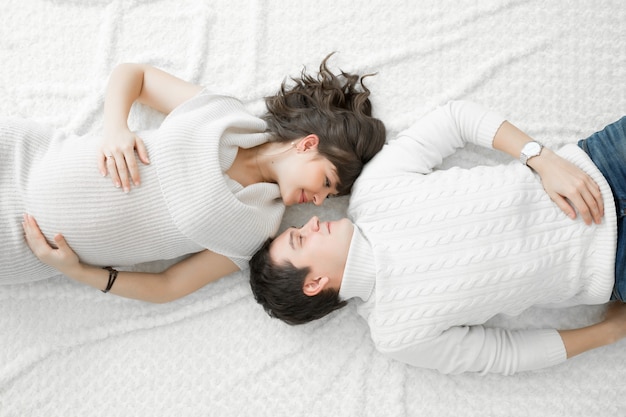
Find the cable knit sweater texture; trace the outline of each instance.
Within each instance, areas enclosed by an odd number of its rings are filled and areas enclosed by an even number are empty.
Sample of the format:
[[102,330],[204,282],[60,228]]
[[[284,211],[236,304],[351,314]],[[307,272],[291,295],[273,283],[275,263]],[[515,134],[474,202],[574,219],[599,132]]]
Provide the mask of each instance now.
[[552,202],[543,189],[538,175],[518,162],[493,167],[483,166],[432,171],[443,159],[468,142],[489,147],[503,119],[477,105],[466,102],[452,102],[422,119],[389,143],[366,168],[354,187],[348,212],[356,226],[340,293],[341,298],[360,298],[358,311],[368,322],[373,340],[380,351],[400,361],[449,373],[471,371],[510,374],[554,365],[566,359],[564,344],[555,329],[511,330],[482,326],[486,321],[498,314],[516,315],[532,306],[561,306],[604,303],[609,299],[613,284],[616,241],[615,207],[608,184],[584,152],[574,145],[565,146],[557,152],[583,169],[600,185],[605,205],[605,217],[601,225],[586,226],[580,218],[573,222]]
[[37,260],[26,246],[21,228],[21,214],[27,212],[34,215],[47,238],[61,232],[85,263],[120,266],[164,259],[171,259],[207,248],[230,258],[241,268],[246,267],[250,256],[267,237],[276,233],[284,210],[277,185],[264,183],[243,187],[224,174],[234,160],[238,147],[252,147],[267,141],[266,122],[246,112],[239,101],[230,97],[213,95],[205,90],[181,105],[168,115],[158,129],[138,133],[147,146],[151,164],[141,166],[141,186],[135,187],[127,194],[112,185],[110,179],[99,176],[96,161],[100,138],[96,135],[81,137],[41,126],[29,121],[12,119],[0,121],[0,187],[2,191],[0,231],[4,248],[0,256],[0,284],[17,283],[47,278],[58,273]]

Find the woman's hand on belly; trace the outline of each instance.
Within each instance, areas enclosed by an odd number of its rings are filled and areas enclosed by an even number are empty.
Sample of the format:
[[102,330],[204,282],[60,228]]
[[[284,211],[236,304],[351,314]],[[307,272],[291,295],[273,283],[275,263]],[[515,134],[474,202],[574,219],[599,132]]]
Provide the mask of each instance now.
[[[236,264],[226,257],[207,250],[203,250],[175,264],[166,270],[160,273],[131,272],[121,271],[117,274],[117,279],[110,292],[124,297],[158,303],[168,302],[191,293],[208,284],[239,270]],[[56,248],[48,243],[33,216],[25,214],[22,224],[27,242],[34,255],[44,263],[58,270],[72,279],[102,290],[107,287],[107,281],[110,277],[109,272],[101,268],[81,263],[77,255],[70,247],[61,234],[55,235],[54,241]]]
[[35,256],[44,263],[54,268],[67,275],[71,275],[81,267],[80,261],[77,255],[69,246],[61,234],[55,235],[54,241],[57,246],[56,248],[49,244],[40,229],[34,217],[28,214],[24,214],[24,220],[22,224],[25,233],[25,237],[28,245]]
[[111,131],[105,128],[105,138],[100,149],[100,153],[98,157],[98,165],[100,172],[103,176],[109,174],[113,183],[117,188],[122,187],[125,192],[130,192],[131,182],[137,187],[140,183],[140,177],[137,156],[143,164],[149,164],[148,152],[142,139],[127,128],[122,128],[117,130]]

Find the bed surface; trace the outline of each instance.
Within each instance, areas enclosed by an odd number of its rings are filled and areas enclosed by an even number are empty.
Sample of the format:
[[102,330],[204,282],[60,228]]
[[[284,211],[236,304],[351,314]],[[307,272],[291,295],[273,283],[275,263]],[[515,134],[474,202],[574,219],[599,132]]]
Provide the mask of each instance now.
[[[510,0],[462,1],[316,1],[176,0],[146,1],[7,0],[0,3],[0,115],[30,118],[79,133],[101,131],[103,95],[108,75],[116,64],[129,61],[150,63],[189,80],[241,98],[255,113],[263,110],[262,96],[273,94],[286,76],[297,76],[304,65],[313,72],[328,53],[338,51],[330,62],[330,69],[378,73],[368,79],[376,114],[386,123],[390,138],[435,106],[456,98],[476,101],[498,111],[535,138],[552,147],[581,139],[626,114],[626,8],[621,0],[543,2]],[[442,375],[387,360],[375,352],[366,325],[350,306],[323,320],[300,327],[290,327],[265,315],[251,296],[245,272],[237,273],[174,303],[153,305],[108,295],[61,277],[31,284],[0,287],[0,417],[21,416],[553,416],[624,415],[626,408],[626,341],[593,351],[553,368],[510,376]],[[532,309],[517,317],[495,317],[490,323],[513,327],[580,327],[600,319],[604,306],[560,310]],[[288,209],[283,226],[302,224],[314,213],[328,219],[343,215],[347,200],[339,197],[322,209],[309,206]],[[467,148],[445,161],[444,166],[502,162],[508,158],[483,149]],[[137,129],[158,125],[159,115],[134,108],[130,126]],[[138,267],[156,271],[170,264],[164,261]]]

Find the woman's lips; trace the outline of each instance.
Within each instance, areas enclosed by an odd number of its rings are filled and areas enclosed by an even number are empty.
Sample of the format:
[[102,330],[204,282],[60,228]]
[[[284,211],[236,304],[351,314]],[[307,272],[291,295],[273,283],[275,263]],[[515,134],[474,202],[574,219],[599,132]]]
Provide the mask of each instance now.
[[302,189],[300,198],[299,202],[300,204],[307,203],[306,193],[305,195],[304,190],[303,191]]

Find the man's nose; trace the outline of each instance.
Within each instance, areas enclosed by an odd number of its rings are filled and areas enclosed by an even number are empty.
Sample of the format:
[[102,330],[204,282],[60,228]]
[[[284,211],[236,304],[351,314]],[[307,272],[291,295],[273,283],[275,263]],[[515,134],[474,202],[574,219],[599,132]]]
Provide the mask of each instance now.
[[319,219],[317,216],[313,216],[310,220],[307,225],[309,230],[313,232],[315,232],[319,231]]

